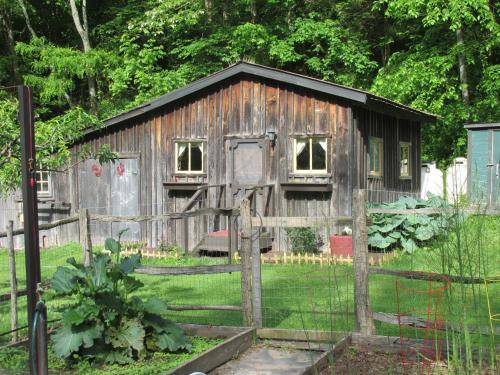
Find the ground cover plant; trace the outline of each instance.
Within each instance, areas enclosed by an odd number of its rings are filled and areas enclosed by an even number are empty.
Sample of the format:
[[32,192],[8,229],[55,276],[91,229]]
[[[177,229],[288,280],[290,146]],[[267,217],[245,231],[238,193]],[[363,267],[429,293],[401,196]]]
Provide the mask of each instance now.
[[[49,346],[48,354],[49,368],[51,372],[61,374],[96,375],[147,375],[164,373],[169,371],[224,341],[220,339],[210,339],[203,337],[190,337],[192,344],[192,350],[188,352],[167,353],[161,352],[154,353],[151,357],[138,360],[125,366],[117,364],[109,364],[97,367],[88,361],[84,360],[69,368],[66,362],[56,356],[52,346]],[[13,375],[28,374],[28,351],[21,346],[16,348],[6,348],[0,349],[0,373],[4,372]]]
[[423,245],[443,234],[447,227],[449,219],[449,214],[447,211],[450,207],[441,197],[433,196],[426,200],[416,198],[408,196],[402,196],[395,202],[379,204],[372,204],[371,207],[383,208],[402,209],[443,208],[443,213],[431,215],[413,214],[389,214],[379,213],[370,215],[371,223],[368,227],[368,244],[373,248],[381,250],[385,250],[391,248],[400,248],[409,253],[412,253]]
[[173,322],[160,316],[168,309],[165,302],[152,296],[144,300],[137,296],[130,295],[145,285],[131,275],[140,265],[140,254],[120,258],[121,247],[120,240],[106,239],[105,248],[112,254],[96,253],[90,265],[86,266],[69,257],[67,262],[72,267],[59,267],[51,279],[50,286],[56,296],[67,296],[72,298],[73,302],[60,308],[62,326],[56,329],[52,337],[54,353],[59,357],[73,360],[83,358],[105,363],[130,363],[134,360],[148,355],[156,351],[168,351],[191,350],[191,344],[180,328]]

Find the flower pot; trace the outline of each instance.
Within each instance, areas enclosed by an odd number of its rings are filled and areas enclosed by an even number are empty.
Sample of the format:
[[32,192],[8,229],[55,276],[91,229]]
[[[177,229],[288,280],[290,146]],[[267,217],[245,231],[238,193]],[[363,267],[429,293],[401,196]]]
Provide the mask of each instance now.
[[339,255],[352,257],[353,253],[352,240],[352,236],[342,235],[330,235],[330,245],[331,255],[339,256]]

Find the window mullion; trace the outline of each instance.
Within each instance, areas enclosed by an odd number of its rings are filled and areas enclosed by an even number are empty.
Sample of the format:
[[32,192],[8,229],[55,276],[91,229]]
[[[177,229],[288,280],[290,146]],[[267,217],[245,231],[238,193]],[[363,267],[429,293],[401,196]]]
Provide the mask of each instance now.
[[191,172],[191,143],[189,142],[187,143],[188,151],[188,172]]

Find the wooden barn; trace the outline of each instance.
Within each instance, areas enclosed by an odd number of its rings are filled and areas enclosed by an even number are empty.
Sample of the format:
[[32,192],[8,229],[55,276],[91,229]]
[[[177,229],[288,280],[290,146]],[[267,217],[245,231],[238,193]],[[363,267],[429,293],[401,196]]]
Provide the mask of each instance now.
[[[435,116],[356,89],[264,66],[241,62],[106,121],[102,129],[89,131],[81,141],[72,147],[76,153],[86,143],[94,150],[107,143],[120,157],[115,163],[101,166],[95,159],[78,164],[68,174],[39,172],[40,222],[48,222],[74,213],[84,206],[93,214],[123,215],[157,215],[200,207],[234,207],[248,191],[255,191],[254,208],[259,215],[280,216],[329,216],[350,214],[353,188],[367,188],[371,200],[379,201],[390,200],[402,192],[420,193],[421,125],[437,120]],[[95,243],[125,227],[130,228],[127,239],[146,241],[151,247],[161,243],[177,243],[192,249],[197,246],[206,234],[226,228],[225,219],[220,216],[135,223],[113,223],[93,225],[92,234]],[[50,245],[78,239],[78,227],[69,225],[45,234],[43,240]],[[19,203],[10,198],[3,203],[9,209],[0,225],[5,227],[5,220],[13,218],[19,223]]]
[[488,123],[486,124],[469,124],[465,126],[468,132],[468,169],[467,173],[468,177],[468,196],[472,203],[483,205],[492,208],[500,208],[500,123]]

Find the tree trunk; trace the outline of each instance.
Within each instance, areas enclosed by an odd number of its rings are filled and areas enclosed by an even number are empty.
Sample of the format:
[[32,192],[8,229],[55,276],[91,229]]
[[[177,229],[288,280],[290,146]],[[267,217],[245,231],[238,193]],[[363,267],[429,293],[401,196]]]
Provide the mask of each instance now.
[[206,0],[204,1],[205,5],[205,8],[207,15],[208,22],[212,22],[213,3],[213,0]]
[[18,2],[22,10],[23,15],[25,19],[26,25],[32,37],[32,38],[36,38],[37,36],[34,30],[31,25],[30,20],[24,0],[18,0]]
[[458,55],[459,73],[462,98],[464,105],[468,106],[470,101],[469,98],[468,81],[467,74],[465,57],[463,51],[464,43],[463,36],[463,32],[461,28],[458,28],[456,31],[457,44],[459,48]]
[[256,0],[252,0],[250,4],[251,17],[251,21],[252,23],[256,23],[257,17],[257,7]]
[[[82,24],[79,13],[74,0],[69,0],[71,8],[71,12],[74,23],[78,33],[82,41],[83,47],[85,53],[89,52],[91,48],[88,32],[88,23],[86,7],[86,0],[82,0],[82,14],[83,26]],[[96,77],[90,76],[86,79],[88,79],[90,106],[91,112],[95,115],[97,112],[97,105],[96,82]]]
[[8,16],[0,12],[0,20],[4,27],[6,31],[6,40],[7,46],[12,57],[12,71],[15,85],[22,82],[21,81],[19,74],[17,55],[15,51],[15,42],[10,20]]

